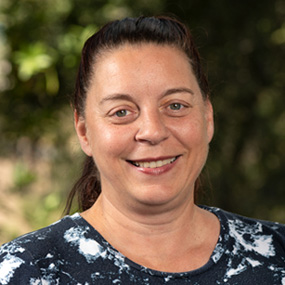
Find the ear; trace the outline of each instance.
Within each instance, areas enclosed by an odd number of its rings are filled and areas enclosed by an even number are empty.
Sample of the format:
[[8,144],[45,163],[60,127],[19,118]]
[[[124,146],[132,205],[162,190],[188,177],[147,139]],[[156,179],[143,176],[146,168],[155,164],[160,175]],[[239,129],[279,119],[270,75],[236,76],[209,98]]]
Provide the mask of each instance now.
[[81,148],[85,153],[86,155],[91,156],[92,156],[92,151],[90,145],[89,139],[88,139],[86,123],[85,119],[81,116],[78,115],[77,111],[74,111],[74,119],[76,132],[81,146]]
[[207,99],[206,103],[205,101],[206,107],[206,112],[205,112],[207,127],[207,132],[208,142],[209,144],[212,139],[214,134],[214,121],[213,108],[211,103],[209,99]]

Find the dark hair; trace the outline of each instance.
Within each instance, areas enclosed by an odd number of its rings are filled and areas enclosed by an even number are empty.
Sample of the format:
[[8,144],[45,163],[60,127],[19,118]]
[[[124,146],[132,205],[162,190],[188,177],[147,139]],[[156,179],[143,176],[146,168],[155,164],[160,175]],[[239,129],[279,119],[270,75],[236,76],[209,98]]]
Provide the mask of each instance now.
[[[176,19],[164,16],[154,17],[146,17],[142,16],[137,18],[127,18],[108,23],[88,39],[84,45],[82,52],[81,60],[77,77],[75,90],[72,105],[79,116],[84,117],[86,95],[89,85],[94,65],[102,53],[116,48],[127,43],[131,44],[152,43],[159,45],[169,45],[177,48],[183,51],[187,56],[197,80],[203,96],[206,101],[209,95],[209,88],[207,79],[202,69],[199,53],[196,48],[189,30],[185,25]],[[70,212],[73,200],[76,194],[78,198],[79,210],[83,211],[91,207],[101,193],[101,188],[99,174],[96,166],[92,157],[87,157],[84,164],[83,172],[79,180],[75,184],[69,196],[65,210],[66,214]],[[200,182],[200,176],[195,183],[195,191],[196,195]]]

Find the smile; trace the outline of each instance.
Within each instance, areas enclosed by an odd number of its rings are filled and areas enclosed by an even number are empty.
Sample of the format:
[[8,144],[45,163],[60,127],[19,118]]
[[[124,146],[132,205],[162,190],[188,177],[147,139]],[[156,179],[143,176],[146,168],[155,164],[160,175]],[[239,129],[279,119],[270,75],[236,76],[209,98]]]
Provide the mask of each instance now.
[[162,160],[152,161],[138,162],[140,161],[128,161],[132,164],[137,167],[146,168],[156,168],[161,167],[165,165],[173,163],[178,157],[178,156],[171,158]]

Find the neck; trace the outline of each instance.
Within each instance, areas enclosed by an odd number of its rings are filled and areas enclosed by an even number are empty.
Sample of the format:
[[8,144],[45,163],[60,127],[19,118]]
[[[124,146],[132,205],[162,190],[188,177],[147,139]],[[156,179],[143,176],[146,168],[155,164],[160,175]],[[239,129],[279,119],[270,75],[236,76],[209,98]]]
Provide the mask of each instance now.
[[119,207],[114,203],[113,203],[102,194],[101,194],[92,208],[86,212],[85,217],[87,217],[97,224],[100,228],[105,227],[115,229],[120,227],[123,231],[128,230],[132,233],[147,235],[154,233],[159,234],[159,232],[165,233],[166,232],[176,230],[182,227],[185,229],[185,222],[193,227],[195,223],[197,212],[199,212],[199,208],[194,205],[193,199],[190,198],[184,201],[184,203],[179,205],[179,207],[166,205],[134,205],[130,207]]
[[[127,209],[123,210],[119,209],[101,194],[99,198],[92,208],[82,214],[83,217],[100,232],[103,237],[116,249],[133,261],[150,268],[163,271],[186,271],[197,268],[207,262],[215,246],[218,236],[218,230],[217,219],[207,212],[194,205],[193,199],[190,199],[178,207],[155,207],[135,212]],[[212,243],[208,241],[209,236],[214,233],[215,238]]]

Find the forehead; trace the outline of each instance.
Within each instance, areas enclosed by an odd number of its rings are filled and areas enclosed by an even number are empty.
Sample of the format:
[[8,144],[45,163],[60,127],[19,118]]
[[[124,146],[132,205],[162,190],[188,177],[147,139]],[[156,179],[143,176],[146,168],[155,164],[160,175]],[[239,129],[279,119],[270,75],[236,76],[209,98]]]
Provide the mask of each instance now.
[[[96,59],[95,63],[93,67],[95,71],[103,65],[109,64],[115,61],[121,60],[121,65],[134,65],[134,63],[143,63],[150,64],[150,66],[157,64],[160,61],[166,60],[166,61],[171,63],[171,57],[180,58],[179,63],[183,62],[191,67],[190,61],[184,51],[173,45],[149,43],[135,43],[137,44],[126,43],[113,48],[107,49],[100,52]],[[154,57],[156,60],[152,61]]]
[[167,89],[185,87],[189,87],[190,89],[197,88],[197,83],[187,56],[184,52],[173,46],[165,45],[147,44],[125,44],[119,47],[101,53],[97,59],[93,67],[93,73],[90,82],[89,93],[95,94],[99,96],[116,92],[121,93],[131,93],[140,94],[144,93],[155,94],[160,93]]

